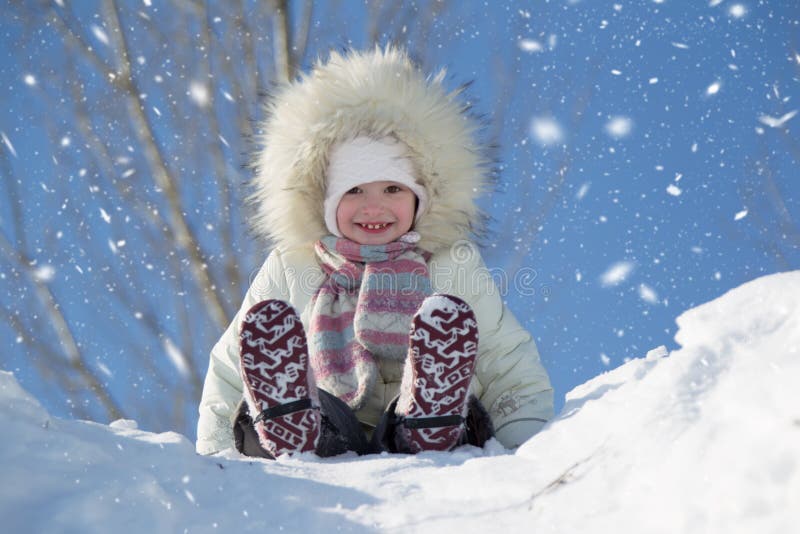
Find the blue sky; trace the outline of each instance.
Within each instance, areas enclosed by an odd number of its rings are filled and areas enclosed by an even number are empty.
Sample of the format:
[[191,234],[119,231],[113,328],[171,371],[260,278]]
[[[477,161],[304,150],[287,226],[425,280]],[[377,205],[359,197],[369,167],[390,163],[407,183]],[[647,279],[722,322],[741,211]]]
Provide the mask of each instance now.
[[[448,87],[472,80],[468,96],[491,130],[501,125],[498,191],[481,202],[493,219],[483,252],[488,265],[526,286],[525,292],[509,285],[506,301],[533,334],[556,389],[558,407],[569,388],[661,344],[674,348],[675,316],[758,276],[798,268],[800,239],[797,171],[800,154],[799,118],[793,115],[800,107],[800,10],[795,2],[718,1],[664,2],[456,2],[426,30],[425,62],[448,69]],[[49,60],[62,49],[45,26],[29,36],[23,49],[13,47],[23,30],[20,24],[4,23],[0,59],[0,129],[5,137],[0,146],[15,172],[27,178],[22,187],[40,188],[56,179],[81,180],[67,162],[69,149],[56,143],[64,134],[47,131],[48,105],[27,80],[66,75]],[[111,366],[120,388],[141,370],[126,368],[125,346],[96,332],[99,320],[115,316],[104,285],[79,282],[69,266],[74,253],[55,253],[60,244],[42,237],[32,245],[39,260],[73,276],[56,276],[52,283],[67,302],[90,301],[71,316],[94,360]],[[342,18],[339,32],[311,34],[309,59],[334,47],[366,45],[365,7],[353,2],[347,13],[323,1],[314,12],[315,28],[324,27],[331,17]],[[72,413],[62,397],[49,397],[29,358],[30,350],[6,328],[2,331],[3,365],[33,389],[55,415]],[[6,309],[19,309],[34,293],[15,284],[5,263],[0,296]],[[25,216],[46,226],[59,224],[47,202],[22,205]],[[252,273],[262,254],[243,255],[241,270]],[[211,331],[196,341],[207,348],[221,332]],[[79,212],[97,214],[97,207],[88,201],[75,207]],[[227,165],[239,169],[241,154],[230,150]],[[6,202],[0,210],[5,231],[10,212]],[[174,314],[166,313],[165,327],[177,329]],[[149,51],[148,65],[163,62],[156,51]],[[498,62],[516,75],[497,77]],[[423,36],[409,27],[412,48]],[[191,408],[187,408],[185,432],[191,433]],[[86,17],[92,18],[95,8],[85,3]],[[147,422],[147,410],[137,416]]]

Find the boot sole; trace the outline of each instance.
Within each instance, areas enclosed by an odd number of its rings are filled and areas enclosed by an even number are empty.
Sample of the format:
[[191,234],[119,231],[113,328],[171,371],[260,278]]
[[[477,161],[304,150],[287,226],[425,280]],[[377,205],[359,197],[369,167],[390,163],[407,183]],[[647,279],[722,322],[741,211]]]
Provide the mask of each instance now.
[[[471,308],[463,300],[447,295],[436,295],[428,298],[412,320],[409,351],[412,393],[406,392],[411,398],[404,403],[401,395],[397,411],[409,419],[425,418],[458,415],[465,416],[469,388],[475,366],[478,342],[477,322]],[[429,428],[406,428],[401,425],[399,429],[403,434],[412,452],[435,450],[442,451],[452,449],[462,434],[462,425],[457,425]]]
[[296,401],[311,398],[312,408],[298,410],[288,414],[256,422],[254,426],[262,447],[276,458],[280,454],[314,451],[318,443],[320,423],[317,392],[310,373],[305,331],[299,318],[293,308],[285,302],[277,300],[268,300],[256,304],[245,315],[240,334],[241,369],[245,386],[245,398],[254,421],[265,410]]

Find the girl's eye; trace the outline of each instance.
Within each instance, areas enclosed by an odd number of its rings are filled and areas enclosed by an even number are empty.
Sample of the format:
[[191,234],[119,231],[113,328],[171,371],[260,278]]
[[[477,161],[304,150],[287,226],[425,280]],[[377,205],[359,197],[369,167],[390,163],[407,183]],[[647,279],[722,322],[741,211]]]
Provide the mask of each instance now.
[[386,192],[391,193],[396,193],[402,191],[402,190],[399,186],[393,185],[386,187]]
[[345,193],[347,194],[357,194],[361,192],[361,189],[358,187],[354,187],[352,188]]

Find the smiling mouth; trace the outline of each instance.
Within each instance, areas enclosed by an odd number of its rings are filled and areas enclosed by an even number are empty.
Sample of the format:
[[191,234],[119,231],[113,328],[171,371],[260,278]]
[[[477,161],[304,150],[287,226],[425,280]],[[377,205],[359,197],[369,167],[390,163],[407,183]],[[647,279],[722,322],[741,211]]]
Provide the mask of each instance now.
[[393,223],[388,222],[384,223],[356,223],[360,229],[369,233],[378,233],[383,231],[392,225]]

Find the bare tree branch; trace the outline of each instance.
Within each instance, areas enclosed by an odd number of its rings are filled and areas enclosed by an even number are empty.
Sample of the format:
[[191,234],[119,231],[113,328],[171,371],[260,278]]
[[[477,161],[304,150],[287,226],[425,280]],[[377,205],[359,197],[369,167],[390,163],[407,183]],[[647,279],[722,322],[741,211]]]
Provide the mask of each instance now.
[[288,0],[270,0],[270,4],[273,8],[273,22],[274,44],[275,67],[276,79],[282,82],[287,82],[293,77],[294,67],[292,59],[292,54],[290,49],[292,40],[291,33],[291,24],[289,19],[288,4]]
[[106,0],[105,4],[112,37],[115,43],[114,50],[117,55],[120,84],[126,91],[126,102],[130,118],[133,122],[135,132],[143,149],[155,181],[163,193],[169,207],[169,223],[175,236],[176,245],[188,254],[191,269],[198,284],[207,299],[209,313],[219,327],[223,328],[227,326],[228,318],[223,304],[217,292],[217,288],[206,265],[201,248],[186,220],[175,179],[169,171],[159,148],[155,141],[155,135],[144,113],[139,91],[131,71],[127,44],[119,19],[118,8],[114,0]]
[[66,359],[71,368],[80,375],[104,407],[110,419],[118,419],[123,417],[123,413],[111,396],[106,387],[87,365],[69,326],[54,295],[40,277],[30,268],[31,260],[15,249],[4,234],[0,232],[0,251],[6,256],[7,260],[17,265],[18,269],[26,273],[34,288],[40,303],[47,313],[56,334],[65,353]]
[[314,1],[312,0],[306,0],[301,18],[302,23],[296,38],[295,47],[295,52],[293,55],[293,63],[296,67],[302,64],[303,59],[305,58],[313,15]]

